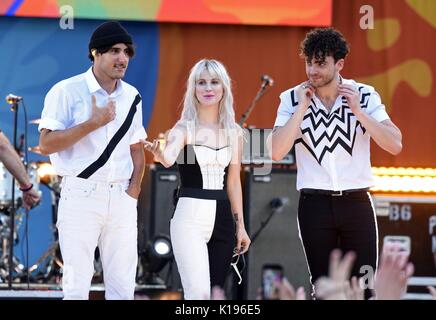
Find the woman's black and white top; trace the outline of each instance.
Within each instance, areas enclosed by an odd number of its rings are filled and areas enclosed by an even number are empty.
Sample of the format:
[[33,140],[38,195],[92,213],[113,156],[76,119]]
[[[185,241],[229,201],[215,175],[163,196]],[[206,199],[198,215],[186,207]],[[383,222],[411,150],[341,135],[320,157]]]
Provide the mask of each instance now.
[[[347,104],[345,97],[339,95],[332,108],[329,112],[315,94],[301,124],[301,135],[295,142],[296,159],[298,168],[297,177],[297,191],[306,188],[329,190],[347,190],[371,187],[373,183],[370,160],[370,136],[353,114]],[[365,112],[379,122],[389,119],[379,95],[373,87],[352,80],[342,79],[343,83],[355,86],[360,91],[360,105]],[[280,93],[281,101],[274,126],[284,126],[294,113],[298,105],[296,92],[297,86]]]
[[189,123],[187,127],[187,144],[179,155],[177,162],[180,174],[180,178],[181,182],[180,187],[184,187],[204,189],[215,190],[221,190],[225,189],[226,185],[227,172],[228,166],[231,160],[231,147],[229,143],[218,147],[218,148],[204,144],[197,144],[195,141],[195,130],[192,123]]

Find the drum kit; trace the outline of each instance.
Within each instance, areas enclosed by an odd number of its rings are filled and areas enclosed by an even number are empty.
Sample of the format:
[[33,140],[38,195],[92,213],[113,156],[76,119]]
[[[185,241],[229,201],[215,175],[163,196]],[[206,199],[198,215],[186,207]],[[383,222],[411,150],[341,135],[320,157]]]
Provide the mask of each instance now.
[[[13,260],[13,282],[25,282],[28,274],[30,280],[38,282],[42,281],[51,283],[54,282],[58,283],[60,278],[59,276],[62,265],[62,260],[60,256],[59,244],[57,239],[56,228],[54,227],[57,217],[57,207],[60,196],[60,177],[56,175],[55,171],[50,162],[42,161],[28,163],[27,170],[31,182],[35,190],[42,194],[41,187],[43,185],[47,187],[50,191],[52,199],[52,229],[55,234],[55,240],[45,253],[31,266],[27,270],[14,254]],[[10,212],[12,205],[12,190],[13,176],[6,169],[0,161],[0,283],[7,282],[9,275],[9,266],[10,226]],[[14,241],[14,246],[20,242],[18,231],[23,223],[26,213],[23,206],[22,192],[19,190],[19,186],[15,183],[15,198],[14,202],[16,210],[15,214]],[[32,147],[27,150],[33,153],[42,155],[38,147]],[[29,122],[33,124],[38,124],[40,120],[33,120]]]

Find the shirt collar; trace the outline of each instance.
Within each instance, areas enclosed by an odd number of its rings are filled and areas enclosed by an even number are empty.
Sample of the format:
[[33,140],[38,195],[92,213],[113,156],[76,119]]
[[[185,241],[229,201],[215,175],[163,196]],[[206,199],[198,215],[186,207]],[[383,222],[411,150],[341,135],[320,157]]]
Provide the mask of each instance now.
[[346,79],[341,76],[340,77],[342,80],[342,84],[346,84],[356,86],[356,82],[355,81],[350,79]]
[[[96,79],[94,74],[92,70],[92,66],[86,71],[85,76],[86,81],[90,94],[92,94],[100,90],[102,90],[102,92],[106,92],[100,85]],[[122,93],[122,82],[121,80],[117,80],[116,90],[109,96],[115,97]]]
[[[321,109],[320,108],[326,111],[328,110],[323,106],[323,105],[320,99],[314,94],[312,100],[313,98],[314,103],[311,104],[317,109]],[[342,104],[342,97],[343,96],[339,95],[336,100],[334,105],[330,112],[332,112],[336,109],[340,107]],[[339,75],[340,79],[340,83],[344,84],[355,85],[355,82],[352,80],[343,78],[341,75]],[[338,104],[338,100],[340,101]]]
[[103,90],[96,79],[94,75],[92,69],[92,65],[87,71],[85,74],[85,77],[88,88],[90,93],[92,94],[96,92],[101,89],[102,90]]

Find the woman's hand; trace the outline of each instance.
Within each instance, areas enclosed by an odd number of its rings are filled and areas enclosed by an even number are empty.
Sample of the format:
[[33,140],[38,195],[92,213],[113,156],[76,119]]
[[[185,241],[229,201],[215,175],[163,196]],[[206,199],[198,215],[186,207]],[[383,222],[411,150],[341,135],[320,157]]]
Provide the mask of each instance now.
[[162,154],[160,147],[160,143],[159,140],[155,139],[151,142],[145,140],[141,140],[141,141],[144,145],[144,149],[152,153],[154,156],[156,160],[160,161]]
[[239,254],[243,254],[248,251],[248,249],[251,243],[251,241],[245,229],[245,227],[241,226],[243,227],[238,226],[237,235],[236,233],[237,239],[237,244],[236,249],[238,250]]

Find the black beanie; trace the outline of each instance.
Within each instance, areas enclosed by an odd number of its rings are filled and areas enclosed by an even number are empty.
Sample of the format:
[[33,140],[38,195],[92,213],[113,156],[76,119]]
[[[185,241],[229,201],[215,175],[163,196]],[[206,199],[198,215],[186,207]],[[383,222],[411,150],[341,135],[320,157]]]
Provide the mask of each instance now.
[[89,44],[89,52],[91,52],[91,49],[97,49],[103,47],[109,47],[115,44],[120,43],[129,44],[133,44],[132,37],[120,23],[116,21],[110,21],[102,24],[96,28],[91,37]]

